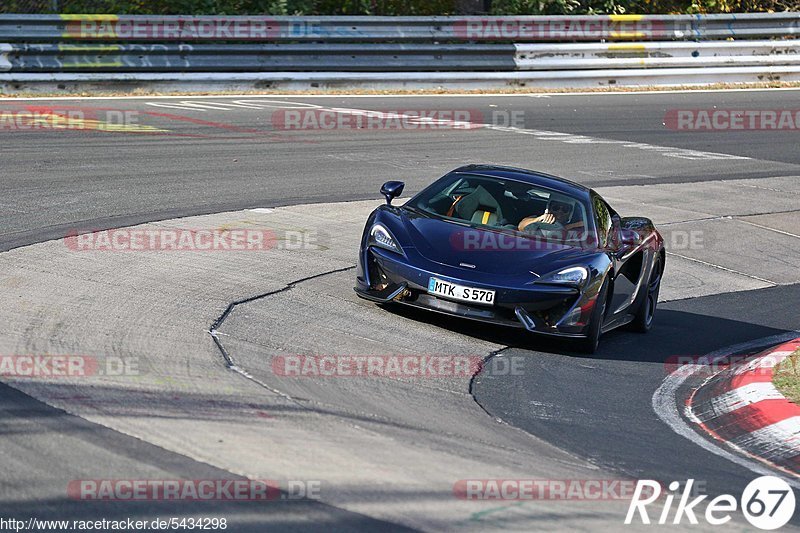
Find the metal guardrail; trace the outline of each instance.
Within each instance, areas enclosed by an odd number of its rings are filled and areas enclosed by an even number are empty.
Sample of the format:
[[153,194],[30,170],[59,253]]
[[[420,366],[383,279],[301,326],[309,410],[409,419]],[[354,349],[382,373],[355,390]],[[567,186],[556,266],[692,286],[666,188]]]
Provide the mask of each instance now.
[[772,41],[761,40],[755,41],[667,42],[626,43],[516,44],[516,70],[557,70],[696,67],[792,65],[800,65],[800,40],[790,40]]
[[208,17],[81,15],[0,15],[0,42],[45,42],[74,40],[188,42],[215,41],[305,42],[312,41],[341,42],[448,42],[557,42],[611,40],[698,40],[736,38],[786,37],[800,35],[800,13],[769,13],[696,15],[618,15],[572,16],[464,17],[238,17]]
[[382,72],[573,70],[607,68],[649,68],[782,65],[800,65],[800,40],[751,41],[693,43],[689,42],[525,44],[456,45],[330,44],[323,46],[307,44],[230,44],[226,45],[196,44],[0,44],[0,69],[24,72],[173,72],[282,72],[301,71]]
[[[88,87],[93,90],[110,86],[128,89],[139,86],[159,91],[212,90],[237,91],[251,89],[305,90],[312,88],[414,89],[437,88],[475,89],[561,87],[652,86],[664,85],[675,86],[690,84],[762,82],[785,80],[800,81],[800,66],[770,66],[762,67],[679,68],[645,69],[604,69],[548,71],[480,72],[435,72],[419,73],[397,72],[247,72],[239,73],[217,72],[195,73],[171,72],[119,73],[18,73],[13,75],[13,82],[23,87],[28,83],[41,84],[46,87],[65,88]],[[0,84],[5,79],[0,74]]]
[[714,83],[716,73],[734,80],[738,71],[744,81],[796,78],[800,75],[800,41],[790,38],[800,35],[800,13],[651,16],[625,15],[563,17],[172,17],[85,15],[36,16],[0,14],[0,44],[0,84],[21,80],[115,80],[136,81],[181,79],[190,80],[214,79],[263,80],[268,84],[318,79],[332,85],[338,77],[344,85],[355,83],[402,83],[402,76],[425,83],[457,84],[459,77],[465,83],[524,83],[526,79],[541,84],[551,80],[590,80],[601,85],[623,80],[659,78],[672,84],[679,76]]
[[299,71],[452,71],[457,70],[480,71],[512,70],[516,68],[513,45],[354,44],[327,44],[323,46],[308,44],[112,44],[14,44],[10,45],[9,61],[14,71],[37,72],[86,72],[107,71],[130,72],[142,71],[155,72],[182,71],[186,72]]

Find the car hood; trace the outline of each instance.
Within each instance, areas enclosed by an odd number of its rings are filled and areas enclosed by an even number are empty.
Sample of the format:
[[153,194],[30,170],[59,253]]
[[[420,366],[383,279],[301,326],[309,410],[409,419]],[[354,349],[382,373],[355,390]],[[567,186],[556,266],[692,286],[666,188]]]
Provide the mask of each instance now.
[[526,274],[532,271],[538,275],[544,275],[556,269],[581,262],[587,258],[587,250],[578,247],[552,243],[520,236],[510,232],[474,228],[464,225],[410,213],[401,216],[406,231],[413,245],[422,256],[431,261],[454,268],[462,268],[469,271],[501,275],[513,275]]

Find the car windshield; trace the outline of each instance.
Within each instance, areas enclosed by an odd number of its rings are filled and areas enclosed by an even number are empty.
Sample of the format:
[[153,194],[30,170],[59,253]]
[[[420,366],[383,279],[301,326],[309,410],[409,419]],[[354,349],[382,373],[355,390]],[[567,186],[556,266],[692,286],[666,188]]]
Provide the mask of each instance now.
[[477,228],[488,228],[565,244],[578,245],[586,240],[587,230],[587,208],[582,200],[551,189],[514,180],[467,174],[454,174],[445,176],[410,200],[405,206],[434,217]]

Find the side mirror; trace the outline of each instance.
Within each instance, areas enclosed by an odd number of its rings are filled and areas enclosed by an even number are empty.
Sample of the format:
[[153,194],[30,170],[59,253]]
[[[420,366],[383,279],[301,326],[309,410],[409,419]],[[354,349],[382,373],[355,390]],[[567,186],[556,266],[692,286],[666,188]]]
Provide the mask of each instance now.
[[381,188],[380,192],[383,194],[386,199],[387,205],[391,205],[392,200],[397,197],[400,196],[404,188],[404,182],[398,181],[386,181]]
[[615,214],[611,218],[611,226],[609,229],[609,247],[612,249],[619,249],[622,245],[621,224],[621,220],[619,216]]
[[629,247],[638,246],[641,242],[641,237],[639,233],[633,230],[624,228],[620,230],[620,237],[622,245]]

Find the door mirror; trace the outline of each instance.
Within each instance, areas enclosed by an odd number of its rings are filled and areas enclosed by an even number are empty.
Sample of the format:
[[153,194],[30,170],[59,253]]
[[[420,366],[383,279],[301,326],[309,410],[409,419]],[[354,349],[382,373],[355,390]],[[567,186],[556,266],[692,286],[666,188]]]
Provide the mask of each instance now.
[[622,247],[621,222],[620,217],[616,214],[611,217],[611,227],[609,231],[609,248],[616,250]]
[[620,230],[620,238],[622,246],[629,247],[633,247],[638,246],[641,242],[641,237],[639,233],[633,230],[624,228]]
[[386,199],[387,205],[391,205],[392,200],[397,197],[400,196],[404,188],[404,182],[398,181],[386,181],[381,188],[380,192],[383,194]]

